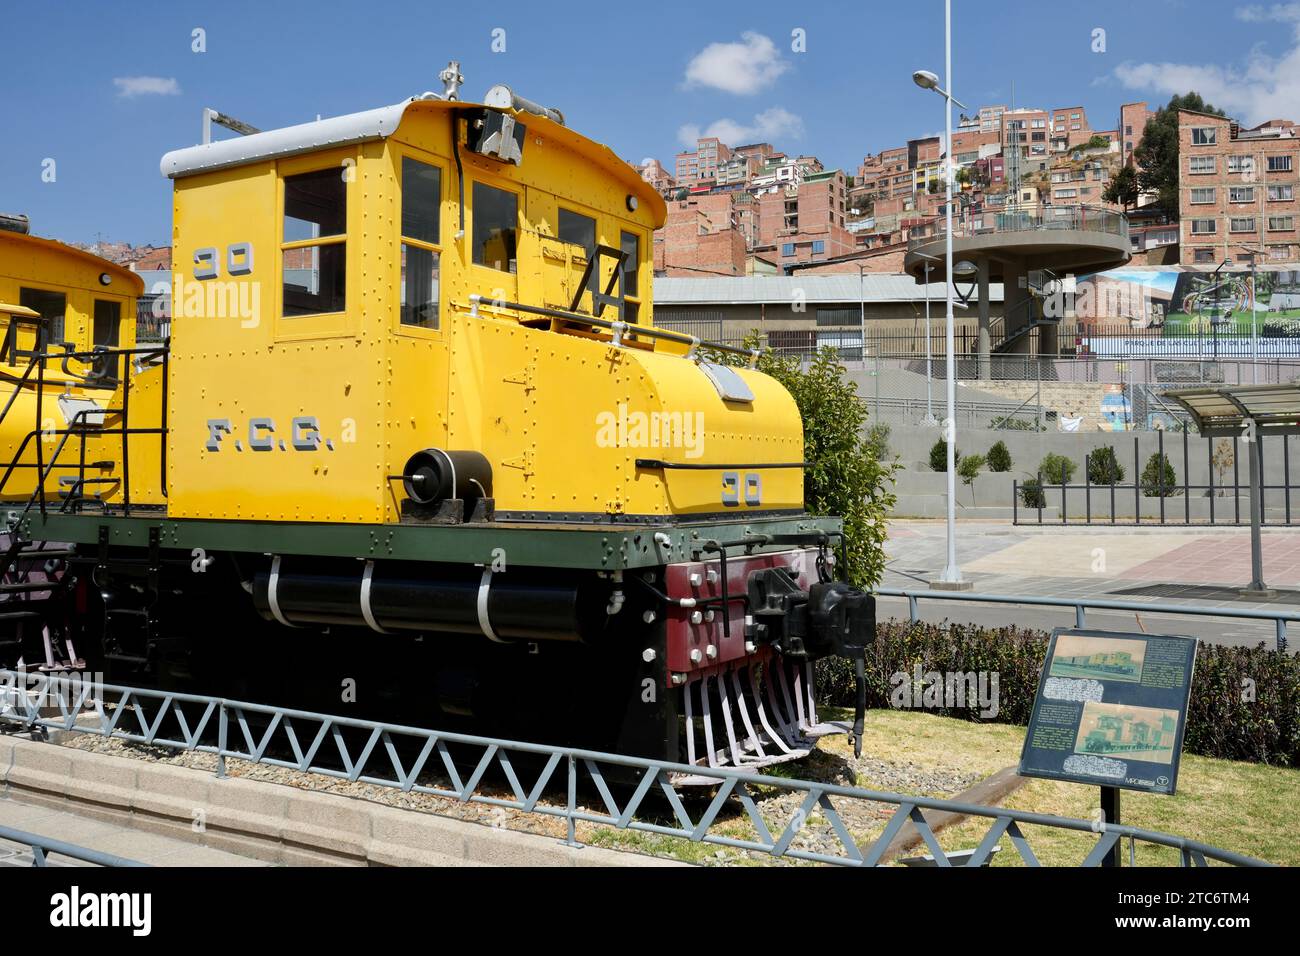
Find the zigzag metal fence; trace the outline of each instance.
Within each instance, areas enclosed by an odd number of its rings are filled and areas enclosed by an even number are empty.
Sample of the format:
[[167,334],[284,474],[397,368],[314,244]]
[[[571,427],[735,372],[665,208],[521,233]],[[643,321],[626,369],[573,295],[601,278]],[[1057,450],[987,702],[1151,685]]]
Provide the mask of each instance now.
[[[224,776],[229,758],[341,779],[565,819],[568,845],[578,846],[578,822],[676,838],[793,860],[845,866],[876,866],[909,821],[939,865],[984,866],[1006,836],[1026,865],[1039,866],[1023,827],[1044,826],[1099,835],[1080,865],[1095,866],[1112,857],[1125,838],[1133,861],[1137,842],[1176,849],[1182,866],[1206,866],[1211,861],[1240,866],[1266,865],[1262,861],[1180,837],[1121,825],[1099,825],[1091,821],[756,774],[731,768],[697,766],[562,747],[473,736],[222,699],[0,670],[0,727],[39,733],[55,730],[83,733],[176,750],[216,755],[218,776]],[[927,810],[990,819],[990,828],[974,852],[948,855],[925,817]],[[882,832],[862,843],[847,827],[839,810],[852,801],[896,806]],[[799,836],[818,813],[828,822],[841,851],[832,853],[799,846]],[[703,810],[693,813],[674,783],[686,777],[712,779],[718,788]],[[802,794],[799,806],[784,819],[768,820],[761,808],[764,791]],[[753,829],[752,836],[738,837],[715,831],[723,811],[738,805]],[[489,771],[505,780],[513,797],[494,796],[482,791]],[[578,801],[579,786],[596,790],[605,812],[586,809]],[[543,763],[534,780],[526,787],[516,763]],[[652,793],[671,809],[671,824],[652,805]],[[545,799],[563,784],[566,796],[563,802]],[[615,774],[629,782],[610,786]],[[58,715],[42,716],[42,709],[58,711]]]

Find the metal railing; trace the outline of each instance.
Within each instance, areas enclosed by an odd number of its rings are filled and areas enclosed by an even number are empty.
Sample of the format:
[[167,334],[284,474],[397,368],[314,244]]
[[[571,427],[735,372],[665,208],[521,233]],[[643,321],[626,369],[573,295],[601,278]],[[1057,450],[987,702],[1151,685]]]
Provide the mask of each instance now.
[[49,866],[48,855],[53,854],[101,867],[144,867],[146,864],[123,857],[79,846],[55,839],[0,825],[0,841],[15,843],[29,847],[33,857],[31,866],[40,868]]
[[873,593],[885,597],[907,598],[909,607],[909,622],[919,622],[919,602],[923,600],[946,602],[956,601],[989,604],[1053,607],[1075,610],[1075,627],[1086,628],[1086,612],[1090,609],[1177,616],[1235,618],[1253,621],[1272,621],[1275,626],[1276,649],[1284,653],[1288,647],[1287,627],[1288,623],[1300,623],[1300,612],[1202,606],[1173,605],[1150,602],[1128,602],[1097,598],[1061,598],[1025,595],[996,595],[959,591],[880,588]]
[[[1128,216],[1117,211],[1090,205],[1068,205],[1064,206],[1042,206],[1032,210],[1000,210],[986,209],[981,212],[966,212],[953,223],[953,237],[959,238],[1049,230],[1073,230],[1105,233],[1127,239],[1129,234]],[[946,233],[943,220],[938,220],[931,234],[909,238],[909,251],[931,244],[943,238]]]
[[[940,866],[952,865],[925,816],[926,810],[989,819],[990,826],[974,853],[953,856],[966,866],[983,866],[1006,835],[1026,865],[1041,866],[1022,828],[1039,825],[1098,836],[1081,863],[1093,867],[1113,858],[1126,837],[1132,861],[1138,842],[1177,850],[1182,866],[1206,866],[1210,860],[1240,866],[1268,865],[1257,859],[1176,836],[1123,825],[1099,826],[1093,821],[758,774],[734,768],[698,766],[563,747],[467,735],[202,696],[73,681],[58,676],[0,671],[0,724],[27,731],[62,730],[217,756],[216,775],[225,776],[229,758],[373,785],[565,819],[567,845],[578,847],[577,826],[581,822],[795,860],[845,866],[874,866],[881,863],[905,825],[910,822]],[[835,802],[890,804],[896,808],[880,833],[861,839],[849,830]],[[718,790],[703,809],[687,807],[673,781],[684,777],[712,779]],[[825,820],[839,845],[837,852],[801,846],[797,840],[817,816]],[[801,795],[797,810],[767,819],[761,810],[765,791]],[[753,835],[731,836],[714,829],[725,809],[749,822]],[[489,771],[506,782],[512,798],[483,793]],[[605,812],[579,805],[579,786],[596,790]],[[529,761],[543,766],[527,787],[519,776]],[[42,717],[39,701],[57,700],[58,716]],[[564,803],[546,803],[544,795],[564,784]],[[656,817],[651,795],[672,812]],[[624,787],[606,778],[632,773]]]
[[[1243,438],[1195,438],[1204,442],[1204,468],[1208,482],[1190,482],[1193,437],[1185,430],[1171,434],[1173,448],[1166,452],[1166,431],[1158,430],[1154,451],[1143,465],[1140,438],[1133,438],[1132,481],[1093,481],[1093,457],[1099,450],[1084,455],[1082,482],[1044,483],[1041,470],[1029,481],[1012,478],[1013,524],[1200,525],[1250,525],[1250,481],[1243,482],[1241,463]],[[1282,482],[1260,481],[1262,525],[1290,527],[1300,518],[1300,503],[1293,509],[1292,492],[1300,492],[1300,485],[1293,484],[1289,436],[1257,436],[1262,476],[1266,476],[1265,463],[1275,461],[1273,454],[1280,454]],[[1101,477],[1114,477],[1118,472],[1105,473],[1117,465],[1117,458],[1102,458]],[[1043,511],[1057,504],[1058,517],[1044,521]],[[1131,502],[1132,514],[1120,513]]]

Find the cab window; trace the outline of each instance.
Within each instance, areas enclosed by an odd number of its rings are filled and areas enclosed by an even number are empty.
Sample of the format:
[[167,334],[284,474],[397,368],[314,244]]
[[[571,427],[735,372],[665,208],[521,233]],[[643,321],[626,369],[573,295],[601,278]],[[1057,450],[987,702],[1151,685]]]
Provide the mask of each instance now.
[[345,290],[346,252],[345,248],[347,183],[339,168],[334,167],[285,177],[282,246],[282,314],[287,317],[345,311]]
[[596,247],[596,222],[593,218],[562,208],[558,212],[558,239],[579,246],[583,249],[585,255],[589,260],[594,255]]
[[400,323],[406,326],[435,329],[439,328],[440,209],[441,199],[441,169],[410,157],[402,157],[402,215],[400,261]]
[[94,303],[92,335],[92,346],[101,346],[109,348],[117,348],[119,344],[119,333],[121,318],[121,302],[96,299]]
[[473,185],[472,233],[473,263],[513,274],[517,272],[517,243],[518,199],[515,194],[476,181]]

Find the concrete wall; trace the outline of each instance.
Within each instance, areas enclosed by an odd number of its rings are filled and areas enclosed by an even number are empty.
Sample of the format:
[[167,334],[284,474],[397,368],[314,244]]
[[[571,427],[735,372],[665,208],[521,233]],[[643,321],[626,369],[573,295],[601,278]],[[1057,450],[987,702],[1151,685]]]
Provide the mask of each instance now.
[[1121,386],[1087,382],[1045,382],[1000,380],[1002,381],[979,381],[978,386],[981,391],[1004,397],[1019,404],[1028,400],[1035,405],[1040,403],[1045,410],[1056,411],[1058,415],[1082,419],[1081,430],[1095,432],[1106,428],[1106,422],[1101,413],[1102,398],[1108,394],[1121,392]]

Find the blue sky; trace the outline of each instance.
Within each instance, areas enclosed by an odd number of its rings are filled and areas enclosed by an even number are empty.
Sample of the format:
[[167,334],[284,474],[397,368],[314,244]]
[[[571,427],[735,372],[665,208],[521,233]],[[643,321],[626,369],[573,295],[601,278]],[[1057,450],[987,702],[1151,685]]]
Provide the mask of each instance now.
[[[265,129],[390,103],[439,85],[436,76],[450,58],[461,60],[468,99],[503,81],[528,97],[562,109],[570,125],[634,160],[654,156],[669,166],[685,135],[710,128],[746,141],[769,139],[785,151],[811,153],[852,173],[864,154],[943,129],[942,101],[910,83],[915,68],[943,69],[942,0],[816,4],[543,3],[475,5],[381,0],[354,2],[111,3],[98,0],[6,4],[3,57],[0,61],[0,211],[27,212],[39,234],[78,242],[104,238],[165,244],[170,232],[170,185],[157,170],[165,150],[198,142],[201,107],[212,106]],[[1163,104],[1172,92],[1194,88],[1247,123],[1279,116],[1300,119],[1300,3],[1252,5],[1195,0],[1096,0],[1088,5],[1026,0],[954,0],[954,93],[970,105],[1012,102],[1045,108],[1084,105],[1096,128],[1113,128],[1121,102],[1144,99]],[[194,28],[206,31],[206,53],[191,51]],[[44,160],[55,159],[56,182],[42,182]],[[493,30],[504,30],[505,52],[492,52]],[[1095,28],[1105,29],[1105,52],[1093,52]],[[794,30],[804,30],[805,52],[791,50]]]

